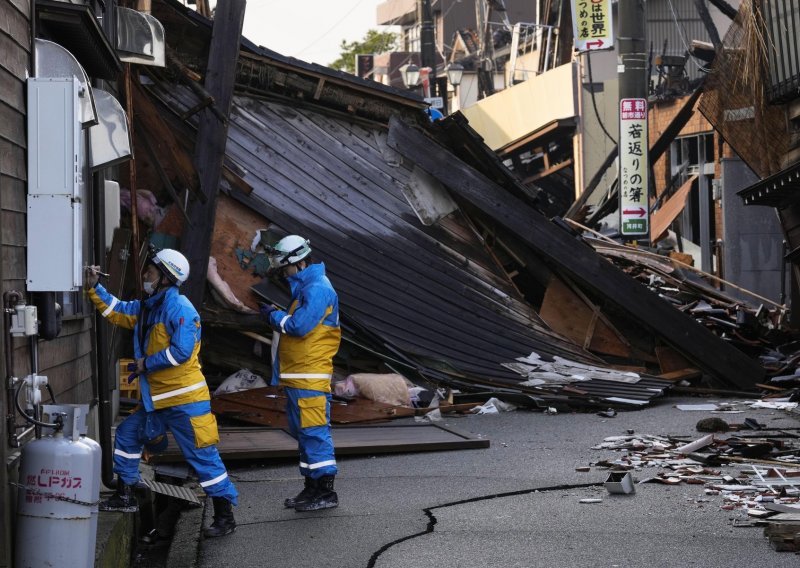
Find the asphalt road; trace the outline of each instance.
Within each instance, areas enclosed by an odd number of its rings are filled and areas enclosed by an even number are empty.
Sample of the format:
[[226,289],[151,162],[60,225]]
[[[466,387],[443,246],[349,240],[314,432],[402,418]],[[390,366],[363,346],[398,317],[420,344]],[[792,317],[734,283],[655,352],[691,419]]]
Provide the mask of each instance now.
[[[640,434],[673,435],[700,438],[694,424],[711,413],[679,411],[673,407],[679,402],[700,403],[710,399],[667,399],[661,400],[656,406],[607,418],[593,413],[560,413],[556,415],[524,411],[488,415],[447,418],[448,425],[492,440],[488,449],[392,455],[339,459],[340,472],[336,481],[340,507],[318,513],[297,513],[282,506],[283,499],[298,492],[302,484],[295,463],[274,463],[230,468],[242,497],[236,515],[239,529],[231,536],[212,540],[198,540],[197,567],[355,568],[556,567],[721,567],[746,566],[796,567],[800,564],[795,553],[772,551],[760,527],[734,527],[733,519],[746,519],[744,512],[721,510],[722,497],[705,495],[702,485],[639,484],[634,495],[610,495],[603,486],[608,470],[593,466],[589,472],[577,472],[575,468],[621,455],[612,450],[591,450],[607,436],[624,435],[629,428]],[[751,417],[773,428],[800,428],[797,417],[778,410],[750,409],[743,413],[720,416],[732,423]],[[653,476],[660,469],[648,468],[633,473],[637,480]],[[725,466],[724,472],[731,475],[750,466]],[[580,504],[583,498],[601,498],[602,503]],[[207,510],[205,524],[211,521]]]

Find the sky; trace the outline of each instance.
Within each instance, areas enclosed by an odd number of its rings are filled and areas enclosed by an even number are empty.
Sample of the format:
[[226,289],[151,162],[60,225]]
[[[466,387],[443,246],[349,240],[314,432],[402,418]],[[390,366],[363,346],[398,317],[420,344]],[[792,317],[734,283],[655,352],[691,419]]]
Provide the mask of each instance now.
[[376,24],[376,7],[385,0],[249,0],[246,5],[243,35],[251,41],[284,55],[294,57],[309,62],[328,65],[339,57],[341,41],[361,41],[369,29],[391,30]]

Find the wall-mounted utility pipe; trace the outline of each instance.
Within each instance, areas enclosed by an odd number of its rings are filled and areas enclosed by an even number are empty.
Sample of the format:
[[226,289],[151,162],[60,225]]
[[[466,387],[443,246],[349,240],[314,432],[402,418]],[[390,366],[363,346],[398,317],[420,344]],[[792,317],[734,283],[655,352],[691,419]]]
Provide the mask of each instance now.
[[[95,356],[92,362],[94,380],[93,392],[97,402],[98,422],[98,442],[101,447],[101,480],[106,487],[113,487],[113,442],[111,433],[113,425],[113,413],[111,380],[116,376],[111,369],[113,363],[116,372],[116,365],[112,361],[112,348],[108,322],[94,309],[94,336]],[[93,178],[94,199],[91,200],[92,204],[91,217],[93,219],[91,240],[95,256],[95,264],[104,264],[106,247],[105,236],[105,183],[103,174],[95,174]]]
[[16,421],[14,403],[14,384],[15,380],[14,369],[14,356],[11,332],[11,312],[17,304],[23,301],[23,294],[17,291],[11,290],[3,293],[4,323],[4,340],[5,362],[6,374],[5,383],[7,407],[6,410],[6,429],[9,445],[13,447],[19,447],[18,438],[16,434]]

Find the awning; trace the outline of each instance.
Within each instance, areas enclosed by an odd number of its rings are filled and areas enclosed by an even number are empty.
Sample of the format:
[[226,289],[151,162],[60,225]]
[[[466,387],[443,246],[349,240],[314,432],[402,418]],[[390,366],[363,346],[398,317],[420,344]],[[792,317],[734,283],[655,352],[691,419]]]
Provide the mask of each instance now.
[[98,124],[89,128],[90,150],[90,165],[93,170],[118,164],[131,158],[132,152],[126,114],[119,102],[109,93],[100,89],[93,89],[98,117]]
[[165,49],[165,39],[163,26],[156,18],[149,14],[126,8],[118,7],[117,12],[117,47],[121,61],[145,65],[164,67],[166,62]]
[[86,128],[97,124],[97,115],[93,91],[90,78],[75,56],[69,50],[57,43],[42,39],[35,39],[35,62],[34,77],[39,78],[51,78],[55,79],[74,76],[80,84],[81,89],[80,102],[80,120],[82,127]]
[[91,77],[109,80],[115,80],[122,69],[120,61],[89,6],[82,4],[73,4],[51,0],[36,0],[35,7],[37,20],[38,36],[54,41],[69,50],[76,58]]
[[743,199],[745,205],[760,205],[776,207],[781,207],[800,198],[800,162],[799,162],[736,193]]

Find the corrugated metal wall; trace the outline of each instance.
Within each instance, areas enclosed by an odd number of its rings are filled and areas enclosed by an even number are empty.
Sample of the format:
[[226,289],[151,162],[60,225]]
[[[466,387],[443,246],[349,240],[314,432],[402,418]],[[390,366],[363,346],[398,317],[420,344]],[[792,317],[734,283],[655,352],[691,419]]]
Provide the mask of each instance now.
[[765,0],[763,4],[763,12],[769,37],[767,53],[770,83],[767,87],[767,95],[770,102],[775,103],[787,102],[798,97],[800,93],[800,45],[798,41],[798,35],[800,31],[800,7],[796,0]]

